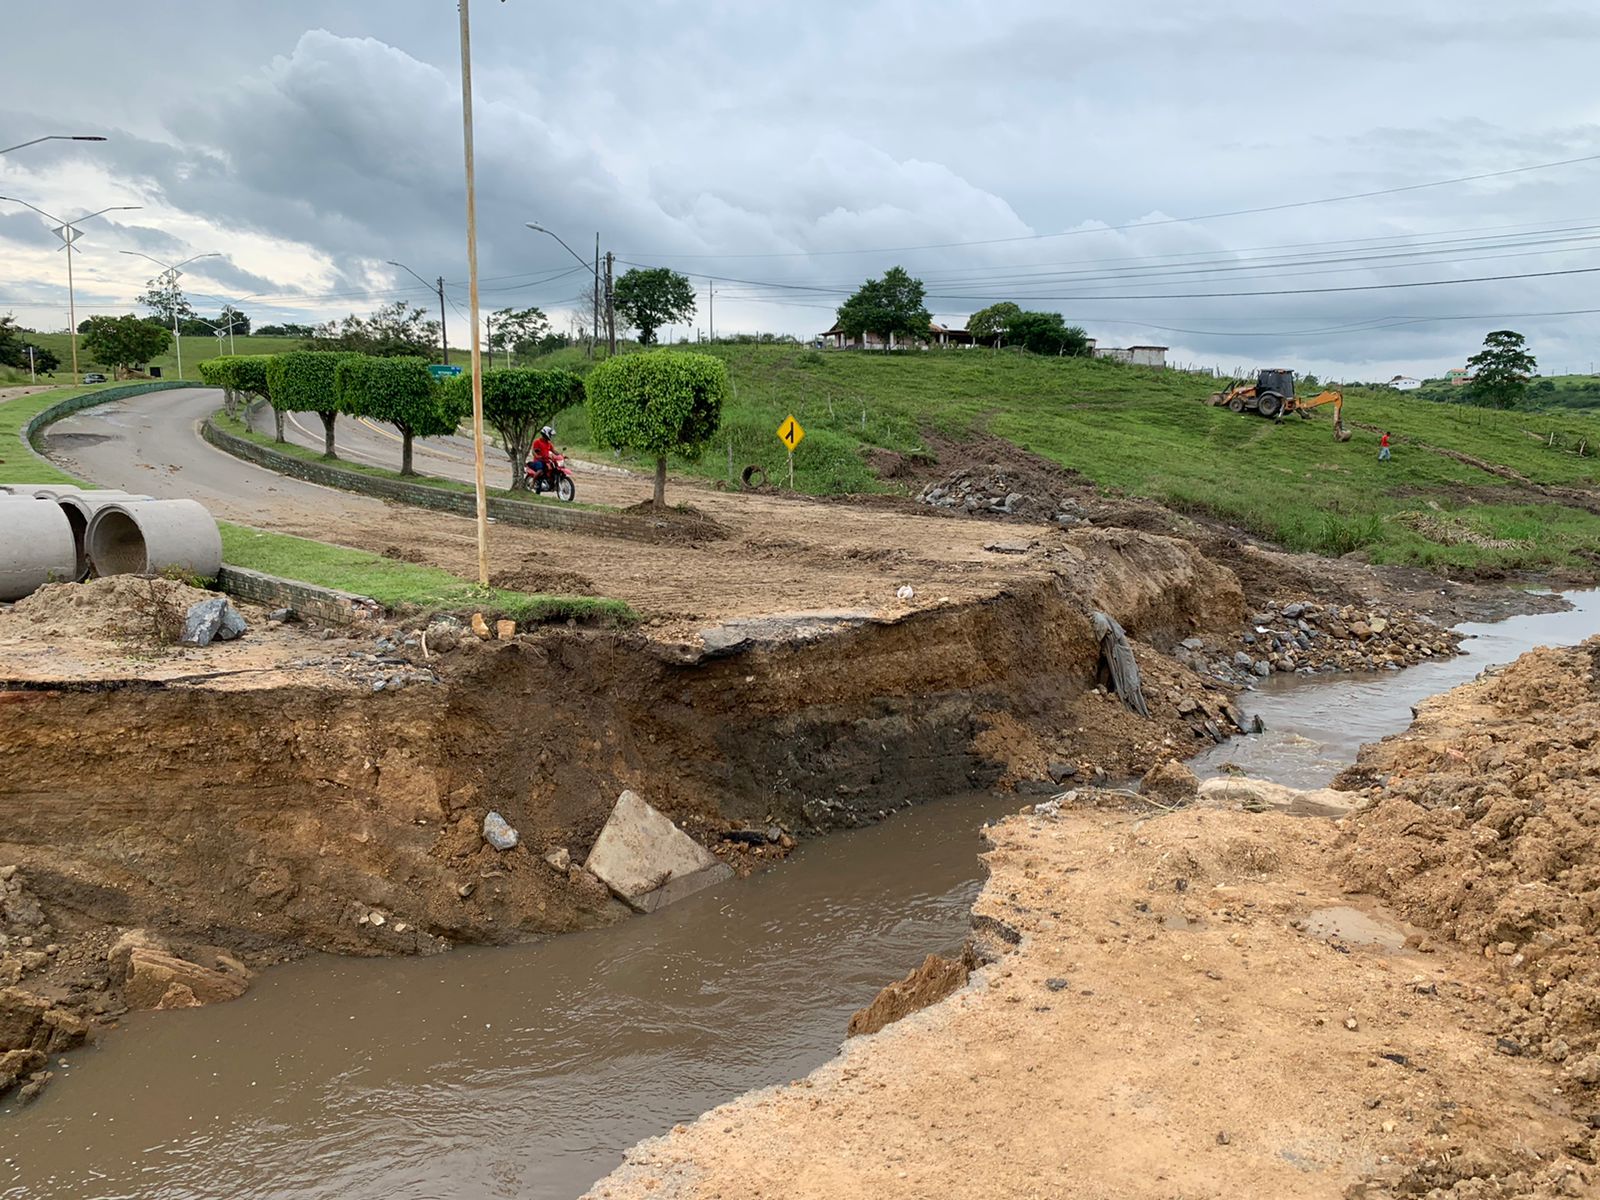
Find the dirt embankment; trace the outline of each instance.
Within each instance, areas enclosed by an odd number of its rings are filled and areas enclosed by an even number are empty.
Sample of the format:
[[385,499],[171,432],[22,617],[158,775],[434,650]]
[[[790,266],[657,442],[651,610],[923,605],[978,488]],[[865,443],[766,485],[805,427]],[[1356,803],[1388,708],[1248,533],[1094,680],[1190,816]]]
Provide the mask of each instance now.
[[[1136,647],[1152,715],[1140,717],[1095,687],[1099,648],[1090,617],[1100,605],[1161,644],[1186,631],[1235,628],[1243,613],[1237,585],[1183,545],[1134,534],[1111,545],[1096,535],[1082,540],[1083,586],[1047,576],[978,603],[934,605],[893,620],[854,619],[819,636],[778,619],[717,650],[627,633],[559,629],[488,643],[467,635],[423,658],[419,639],[383,629],[328,643],[286,627],[201,651],[139,651],[96,637],[69,638],[29,607],[0,615],[0,657],[16,672],[0,692],[7,737],[0,744],[0,860],[18,894],[0,916],[0,978],[72,1015],[114,1020],[125,1008],[138,966],[153,1005],[227,985],[167,960],[214,965],[227,955],[247,970],[310,949],[359,954],[431,952],[461,942],[504,942],[622,919],[629,911],[578,864],[556,870],[544,855],[563,849],[580,865],[622,788],[632,788],[730,859],[752,856],[718,841],[729,828],[778,826],[797,835],[865,822],[926,797],[1030,779],[1045,784],[1051,764],[1085,776],[1133,774],[1195,744],[1195,713],[1224,712],[1228,696],[1143,642]],[[520,831],[521,845],[506,853],[487,846],[481,828],[491,808]],[[35,1020],[17,1048],[41,1049]],[[1099,585],[1124,570],[1138,575],[1119,588]],[[133,930],[140,946],[113,947]]]
[[1494,1023],[1506,1053],[1539,1057],[1559,1065],[1579,1085],[1600,1085],[1600,638],[1592,638],[1577,648],[1532,651],[1498,672],[1422,704],[1409,731],[1365,748],[1340,785],[1370,788],[1368,803],[1350,822],[1340,859],[1354,885],[1385,897],[1414,923],[1482,958],[1499,1001]]
[[[1566,1081],[1548,1064],[1499,1052],[1493,1031],[1496,965],[1445,944],[1425,953],[1402,945],[1408,931],[1373,901],[1350,897],[1329,853],[1340,834],[1328,820],[1192,808],[1153,819],[1125,812],[1083,810],[1011,818],[990,830],[989,879],[974,909],[975,943],[990,961],[948,999],[849,1043],[835,1060],[793,1084],[754,1092],[630,1151],[625,1164],[586,1194],[598,1200],[753,1198],[1089,1197],[1485,1197],[1593,1195],[1597,1141]],[[880,1002],[892,1019],[922,992],[938,996],[959,966],[934,960]]]

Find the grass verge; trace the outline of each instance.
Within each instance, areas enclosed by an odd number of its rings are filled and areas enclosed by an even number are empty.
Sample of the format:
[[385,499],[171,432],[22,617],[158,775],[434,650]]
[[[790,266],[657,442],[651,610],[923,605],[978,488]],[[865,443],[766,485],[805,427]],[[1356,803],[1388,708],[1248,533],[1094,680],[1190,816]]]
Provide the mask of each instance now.
[[80,481],[35,456],[22,441],[21,433],[24,426],[41,411],[65,399],[115,386],[108,384],[61,388],[0,401],[0,483],[76,484]]

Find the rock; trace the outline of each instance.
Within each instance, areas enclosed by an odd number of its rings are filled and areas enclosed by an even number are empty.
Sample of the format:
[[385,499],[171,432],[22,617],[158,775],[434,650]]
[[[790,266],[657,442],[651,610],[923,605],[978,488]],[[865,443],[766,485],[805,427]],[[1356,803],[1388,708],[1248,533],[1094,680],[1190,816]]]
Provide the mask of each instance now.
[[1307,607],[1304,603],[1295,602],[1284,606],[1282,610],[1282,615],[1286,618],[1292,620],[1300,618],[1305,612]]
[[1018,540],[996,540],[985,545],[984,549],[991,553],[1020,555],[1026,554],[1030,547],[1030,542]]
[[458,885],[456,891],[459,898],[464,899],[470,898],[476,888],[476,884],[472,882],[468,882]]
[[4,866],[0,866],[0,882],[10,882],[15,876],[18,869],[15,864],[9,864]]
[[1253,670],[1257,676],[1265,678],[1272,674],[1272,666],[1267,660],[1263,659],[1255,662]]
[[554,870],[562,874],[566,874],[571,864],[571,856],[569,850],[565,847],[559,847],[546,853],[543,857],[544,861]]
[[203,966],[162,949],[140,945],[130,948],[122,990],[124,1002],[132,1009],[167,1009],[197,1006],[234,999],[247,990],[251,973],[235,960],[219,955],[217,968]]
[[519,834],[498,812],[491,810],[486,814],[481,832],[485,841],[498,851],[506,851],[516,847],[519,841]]
[[1255,660],[1249,653],[1242,650],[1234,653],[1232,660],[1234,666],[1246,669],[1253,669]]
[[897,599],[904,601],[911,601],[914,597],[914,589],[909,585],[902,585],[897,588],[896,594]]
[[1079,772],[1077,764],[1066,762],[1052,762],[1047,765],[1046,771],[1050,778],[1057,783],[1076,777]]
[[1600,1053],[1592,1053],[1579,1061],[1570,1068],[1570,1073],[1574,1079],[1582,1083],[1590,1085],[1600,1083]]
[[1140,793],[1155,800],[1173,804],[1186,802],[1196,796],[1199,786],[1198,781],[1191,770],[1176,760],[1168,759],[1157,764],[1148,771],[1141,781]]
[[1064,978],[1058,977],[1050,977],[1045,982],[1045,986],[1052,991],[1060,991],[1064,990],[1070,986],[1070,981]]
[[1297,789],[1266,780],[1238,776],[1208,779],[1198,786],[1199,798],[1210,803],[1240,806],[1258,811],[1272,809],[1310,815],[1342,816],[1349,812],[1357,798],[1354,794],[1330,789]]
[[1385,618],[1379,617],[1373,617],[1367,624],[1372,634],[1376,635],[1384,633],[1389,627],[1389,622]]
[[953,959],[929,953],[922,964],[903,979],[884,988],[870,1004],[853,1015],[848,1025],[847,1036],[852,1037],[875,1033],[888,1025],[943,999],[967,983],[972,965],[967,958]]
[[1362,641],[1368,640],[1372,637],[1373,631],[1368,623],[1361,621],[1355,621],[1350,624],[1349,629],[1350,636]]
[[621,793],[584,866],[634,910],[646,913],[732,876],[731,870],[630,789]]
[[1198,702],[1192,697],[1185,697],[1176,704],[1176,710],[1179,715],[1187,715],[1196,711],[1199,706]]
[[508,619],[501,619],[496,622],[496,637],[500,640],[511,640],[516,635],[516,622]]
[[87,1036],[88,1024],[80,1018],[56,1006],[48,999],[14,987],[0,989],[0,1046],[16,1049],[30,1049],[52,1054],[80,1046]]
[[1344,1022],[1344,1027],[1350,1031],[1356,1031],[1360,1028],[1357,1019],[1353,1016],[1348,1016]]
[[265,618],[270,622],[286,623],[293,619],[295,615],[293,610],[289,608],[279,608],[268,611]]
[[216,596],[193,604],[187,611],[180,640],[181,644],[200,647],[208,646],[217,636],[222,626],[224,612],[229,606],[226,597]]
[[1496,1051],[1507,1056],[1522,1056],[1523,1048],[1519,1042],[1512,1038],[1502,1036],[1496,1038]]
[[481,612],[475,612],[471,618],[470,627],[473,633],[481,640],[487,641],[491,638],[492,634]]
[[1013,511],[1018,504],[1022,503],[1025,498],[1022,493],[1011,492],[1005,496],[1003,504],[1007,512]]
[[248,626],[242,615],[230,604],[225,602],[219,626],[215,634],[216,639],[222,641],[233,641],[248,631]]

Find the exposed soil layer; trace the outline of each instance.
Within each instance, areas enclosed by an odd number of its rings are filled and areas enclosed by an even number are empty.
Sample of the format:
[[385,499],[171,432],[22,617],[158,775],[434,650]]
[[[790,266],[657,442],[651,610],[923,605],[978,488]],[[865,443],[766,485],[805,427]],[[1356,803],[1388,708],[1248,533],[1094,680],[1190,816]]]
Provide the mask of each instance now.
[[[1597,1140],[1563,1078],[1550,1064],[1501,1052],[1493,1035],[1497,981],[1493,963],[1444,943],[1426,952],[1397,947],[1408,931],[1375,901],[1348,895],[1329,858],[1340,833],[1328,820],[1193,809],[1151,819],[1123,812],[1085,810],[1010,818],[991,830],[990,877],[974,909],[975,944],[994,959],[955,994],[874,1034],[851,1039],[837,1058],[801,1081],[749,1094],[630,1152],[624,1165],[585,1195],[608,1200],[729,1198],[1114,1197],[1237,1196],[1324,1197],[1593,1195]],[[1323,910],[1353,911],[1374,937],[1328,933]]]
[[1350,820],[1339,858],[1352,884],[1385,897],[1412,922],[1484,959],[1499,1007],[1494,1021],[1510,1052],[1544,1058],[1586,1087],[1600,1084],[1600,732],[1600,637],[1575,648],[1534,650],[1499,671],[1422,704],[1409,731],[1365,749],[1339,785],[1369,788],[1367,804]]

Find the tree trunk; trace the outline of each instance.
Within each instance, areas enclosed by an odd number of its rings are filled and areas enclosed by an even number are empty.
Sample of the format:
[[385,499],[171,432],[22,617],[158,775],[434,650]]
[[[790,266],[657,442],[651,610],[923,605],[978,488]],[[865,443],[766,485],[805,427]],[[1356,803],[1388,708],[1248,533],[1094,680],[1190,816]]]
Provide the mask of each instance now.
[[407,476],[415,474],[413,467],[413,434],[409,429],[401,428],[403,442],[401,474]]
[[273,411],[275,419],[275,426],[276,430],[275,439],[277,443],[285,443],[284,430],[284,414],[282,410],[274,407]]
[[224,408],[226,415],[230,418],[237,418],[237,398],[232,388],[225,385],[223,389],[224,395]]
[[522,490],[528,490],[528,483],[525,472],[524,461],[520,454],[510,453],[512,479],[509,490],[513,491]]
[[654,482],[654,494],[653,499],[654,507],[659,509],[665,506],[664,496],[666,481],[667,459],[664,454],[657,458]]
[[319,413],[325,428],[325,444],[324,457],[331,459],[336,459],[335,446],[335,425],[337,412],[331,411]]

